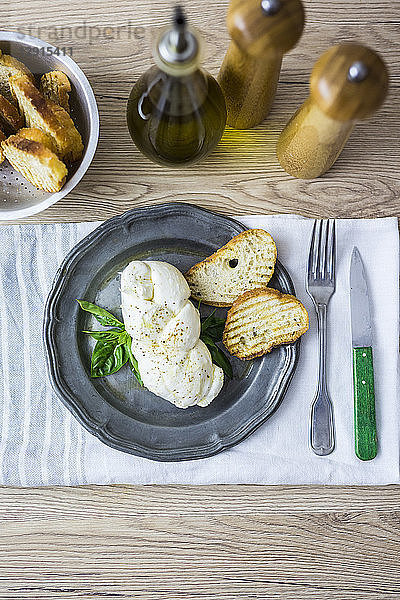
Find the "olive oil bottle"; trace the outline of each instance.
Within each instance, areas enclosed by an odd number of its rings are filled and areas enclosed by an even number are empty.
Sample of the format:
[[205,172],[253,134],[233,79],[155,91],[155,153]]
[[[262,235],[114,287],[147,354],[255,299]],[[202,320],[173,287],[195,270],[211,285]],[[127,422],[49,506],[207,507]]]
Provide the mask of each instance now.
[[131,137],[141,152],[156,163],[176,167],[200,161],[210,153],[221,139],[226,123],[226,110],[224,97],[217,81],[208,73],[199,67],[200,55],[200,39],[198,33],[187,26],[185,15],[180,7],[176,7],[172,27],[163,30],[155,42],[153,52],[156,65],[139,78],[131,92],[127,109],[127,121]]

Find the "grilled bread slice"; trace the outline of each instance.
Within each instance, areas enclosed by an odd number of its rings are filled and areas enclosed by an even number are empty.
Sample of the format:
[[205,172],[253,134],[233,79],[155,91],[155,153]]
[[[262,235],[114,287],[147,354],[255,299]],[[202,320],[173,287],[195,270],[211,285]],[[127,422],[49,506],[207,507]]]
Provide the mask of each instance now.
[[68,78],[62,71],[52,71],[41,76],[40,89],[43,95],[49,100],[62,107],[66,112],[70,113],[69,102],[69,94],[71,91],[71,86]]
[[220,307],[226,307],[231,306],[238,296],[249,290],[266,287],[274,272],[277,254],[276,245],[270,234],[260,229],[249,229],[236,236],[214,254],[192,267],[185,275],[191,291],[192,297],[207,304]]
[[6,157],[13,167],[19,172],[31,183],[36,187],[51,193],[59,191],[65,183],[68,171],[64,163],[47,147],[43,143],[29,139],[19,134],[11,136],[1,143],[2,149]]
[[4,163],[5,158],[1,145],[1,144],[6,138],[6,137],[2,130],[0,128],[0,165],[3,161]]
[[30,81],[34,84],[34,77],[27,67],[21,62],[9,55],[3,54],[0,50],[0,93],[7,98],[10,102],[15,103],[15,100],[10,87],[9,78],[13,76],[19,76],[26,75]]
[[0,123],[8,133],[14,133],[20,129],[24,125],[24,121],[17,108],[4,96],[0,94]]
[[284,294],[272,288],[266,288],[249,291],[240,296],[234,303],[228,313],[223,335],[223,341],[230,354],[244,360],[252,359],[263,355],[271,351],[274,347],[284,344],[293,342],[308,330],[309,322],[307,311],[301,302],[292,295]]
[[20,77],[10,77],[10,83],[13,93],[17,99],[21,111],[24,115],[28,127],[37,127],[50,135],[54,140],[59,158],[67,162],[74,162],[82,157],[83,146],[81,137],[68,113],[61,107],[50,101],[45,98],[26,76]]

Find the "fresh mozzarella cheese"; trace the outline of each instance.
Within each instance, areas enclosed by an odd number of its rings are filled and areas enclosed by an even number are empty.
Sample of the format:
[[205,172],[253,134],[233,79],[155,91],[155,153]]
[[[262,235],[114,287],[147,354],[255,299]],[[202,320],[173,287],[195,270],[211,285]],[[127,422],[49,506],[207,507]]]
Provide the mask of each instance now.
[[213,364],[209,350],[199,338],[201,325],[199,312],[190,301],[190,289],[185,279],[178,269],[166,262],[150,261],[132,261],[123,271],[121,277],[121,291],[123,316],[126,330],[132,337],[132,351],[138,362],[138,367],[144,384],[150,391],[182,408],[195,405],[206,406],[217,396],[222,387],[224,378],[222,369]]

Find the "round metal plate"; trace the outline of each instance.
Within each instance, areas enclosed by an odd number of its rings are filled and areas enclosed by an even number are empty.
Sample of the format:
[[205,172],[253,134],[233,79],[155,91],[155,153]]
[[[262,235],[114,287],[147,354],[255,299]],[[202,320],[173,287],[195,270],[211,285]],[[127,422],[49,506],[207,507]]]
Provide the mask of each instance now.
[[[77,298],[92,301],[120,316],[119,273],[131,259],[163,260],[175,265],[183,272],[200,260],[214,252],[246,228],[237,221],[188,204],[168,203],[129,211],[104,223],[80,242],[67,256],[57,274],[45,308],[44,338],[49,372],[53,387],[64,403],[87,429],[107,444],[120,450],[158,461],[176,461],[208,457],[238,443],[260,426],[275,410],[281,402],[296,366],[299,347],[298,343],[277,348],[265,357],[249,362],[231,358],[234,374],[233,381],[226,381],[220,395],[207,408],[193,407],[183,410],[139,387],[127,367],[114,375],[100,379],[90,379],[90,356],[92,344],[89,338],[80,332],[93,326],[90,316],[78,309]],[[271,285],[287,293],[294,293],[293,285],[285,269],[278,263]]]

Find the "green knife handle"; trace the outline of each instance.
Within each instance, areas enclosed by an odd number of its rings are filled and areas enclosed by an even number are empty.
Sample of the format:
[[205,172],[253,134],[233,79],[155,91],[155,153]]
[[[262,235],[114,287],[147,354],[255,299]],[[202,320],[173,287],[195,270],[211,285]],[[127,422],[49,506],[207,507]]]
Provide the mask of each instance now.
[[375,458],[377,454],[377,438],[374,387],[373,358],[371,347],[364,347],[360,348],[353,348],[354,397],[354,414],[355,436],[355,452],[359,459],[366,461]]

